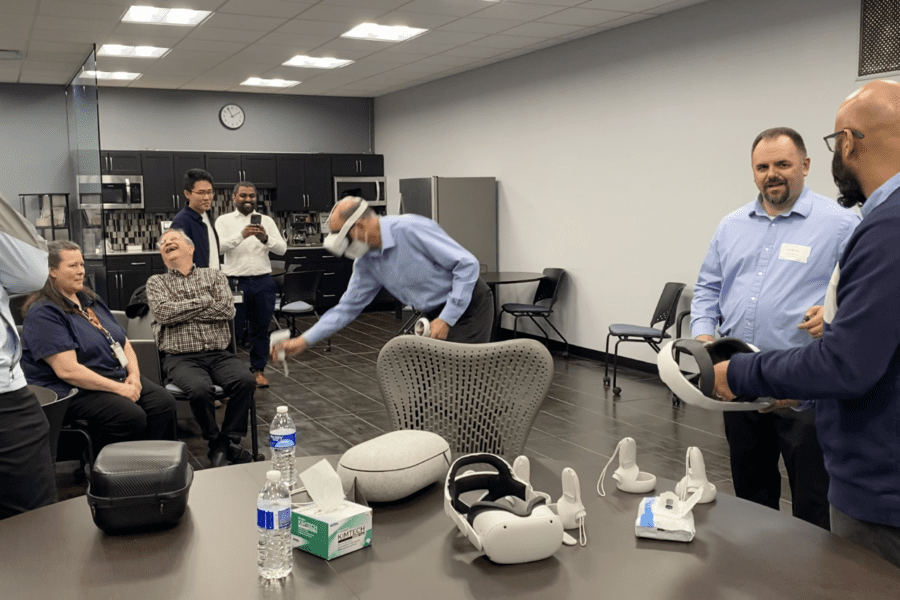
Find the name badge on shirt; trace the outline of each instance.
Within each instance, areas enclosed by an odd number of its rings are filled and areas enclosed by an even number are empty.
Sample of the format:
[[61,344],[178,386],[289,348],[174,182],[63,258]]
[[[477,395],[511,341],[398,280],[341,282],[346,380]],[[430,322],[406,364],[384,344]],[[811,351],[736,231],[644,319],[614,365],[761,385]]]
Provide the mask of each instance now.
[[783,243],[781,247],[778,258],[782,260],[788,260],[803,263],[807,263],[809,257],[811,252],[811,247],[795,244]]
[[111,348],[115,357],[117,358],[123,368],[127,367],[129,361],[128,360],[121,345],[118,342],[114,342],[111,344]]

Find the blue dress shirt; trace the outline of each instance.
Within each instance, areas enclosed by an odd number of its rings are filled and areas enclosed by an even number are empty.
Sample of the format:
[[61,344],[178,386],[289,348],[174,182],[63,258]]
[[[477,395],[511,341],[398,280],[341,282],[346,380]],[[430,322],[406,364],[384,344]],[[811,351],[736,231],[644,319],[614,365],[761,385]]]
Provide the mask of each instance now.
[[311,345],[332,335],[353,321],[384,287],[398,300],[421,311],[430,312],[444,305],[439,317],[452,327],[467,309],[480,272],[479,263],[473,255],[445,233],[441,227],[430,219],[416,215],[380,217],[381,248],[372,250],[354,262],[353,274],[347,289],[336,306],[326,312],[316,324],[301,336]]
[[765,211],[759,199],[740,208],[724,218],[718,226],[700,271],[691,308],[691,330],[695,337],[702,334],[715,335],[717,327],[721,336],[733,336],[755,345],[764,351],[805,345],[813,339],[805,331],[797,329],[811,305],[822,305],[830,277],[860,219],[853,211],[842,208],[833,201],[804,188],[791,210],[772,219]]
[[[67,396],[73,386],[59,378],[44,358],[69,350],[75,350],[77,360],[80,364],[109,379],[124,380],[128,374],[113,353],[105,335],[80,314],[66,313],[54,302],[39,301],[30,307],[24,321],[23,336],[24,348],[22,363],[28,383],[52,389],[61,397]],[[82,307],[91,307],[104,328],[124,348],[126,341],[126,335],[108,308],[99,299],[93,300],[80,291],[78,295]]]

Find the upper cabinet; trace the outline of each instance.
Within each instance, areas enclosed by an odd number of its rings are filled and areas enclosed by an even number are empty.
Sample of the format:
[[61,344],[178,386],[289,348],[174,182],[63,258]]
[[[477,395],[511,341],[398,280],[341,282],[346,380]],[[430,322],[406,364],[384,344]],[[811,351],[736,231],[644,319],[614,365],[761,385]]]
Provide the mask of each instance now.
[[277,186],[275,198],[273,202],[273,210],[292,212],[329,211],[334,203],[332,187],[332,166],[331,155],[307,154],[278,154],[277,159]]
[[384,159],[383,155],[368,154],[343,154],[341,155],[332,155],[332,166],[333,176],[384,176]]
[[277,179],[276,154],[247,154],[207,153],[206,158],[206,168],[211,175],[216,185],[236,184],[241,181],[248,181],[260,188],[271,188],[277,186]]
[[182,190],[184,174],[191,168],[205,168],[205,155],[201,153],[143,152],[141,156],[141,164],[144,186],[143,192],[144,200],[144,211],[149,212],[174,212],[181,209],[185,201]]
[[101,174],[118,175],[137,175],[141,174],[141,156],[139,152],[107,151],[100,152],[101,164]]

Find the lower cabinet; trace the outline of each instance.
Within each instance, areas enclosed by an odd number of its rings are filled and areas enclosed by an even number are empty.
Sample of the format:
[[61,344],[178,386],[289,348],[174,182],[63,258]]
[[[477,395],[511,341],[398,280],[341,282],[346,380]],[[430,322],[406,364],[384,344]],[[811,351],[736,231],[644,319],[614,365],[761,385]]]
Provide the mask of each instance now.
[[135,290],[141,286],[145,285],[152,272],[152,255],[136,255],[134,256],[108,256],[106,260],[107,275],[106,280],[108,305],[111,310],[125,310]]
[[[347,288],[353,271],[353,261],[335,256],[322,248],[289,248],[284,258],[287,269],[307,271],[321,271],[323,275],[320,284],[317,304],[322,308],[329,308],[337,303]],[[382,290],[372,303],[392,303],[394,299],[388,292]],[[272,260],[279,260],[283,258],[271,255]]]

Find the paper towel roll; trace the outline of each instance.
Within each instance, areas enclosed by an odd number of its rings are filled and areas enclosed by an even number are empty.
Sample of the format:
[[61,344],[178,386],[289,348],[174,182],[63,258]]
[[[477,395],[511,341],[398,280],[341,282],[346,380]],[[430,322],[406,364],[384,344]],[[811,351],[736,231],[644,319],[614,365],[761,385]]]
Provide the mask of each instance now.
[[414,327],[414,331],[415,335],[425,337],[430,337],[430,321],[426,318],[420,318],[416,323]]

